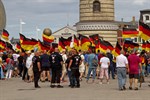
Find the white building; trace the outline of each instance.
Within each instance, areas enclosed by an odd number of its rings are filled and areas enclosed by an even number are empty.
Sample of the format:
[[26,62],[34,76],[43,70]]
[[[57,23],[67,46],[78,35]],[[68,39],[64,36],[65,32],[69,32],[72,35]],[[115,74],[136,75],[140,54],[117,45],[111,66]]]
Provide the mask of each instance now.
[[54,42],[57,43],[59,42],[59,39],[60,37],[67,38],[71,36],[77,35],[77,32],[76,27],[72,27],[67,25],[67,26],[64,27],[53,33],[53,35],[55,38]]

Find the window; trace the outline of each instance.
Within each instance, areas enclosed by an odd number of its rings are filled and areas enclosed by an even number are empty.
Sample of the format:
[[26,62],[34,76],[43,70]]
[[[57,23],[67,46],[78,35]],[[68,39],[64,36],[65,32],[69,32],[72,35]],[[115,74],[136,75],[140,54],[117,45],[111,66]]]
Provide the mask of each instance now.
[[145,16],[146,20],[150,20],[149,16]]
[[93,12],[95,13],[96,12],[100,12],[100,2],[97,0],[95,0],[93,3]]

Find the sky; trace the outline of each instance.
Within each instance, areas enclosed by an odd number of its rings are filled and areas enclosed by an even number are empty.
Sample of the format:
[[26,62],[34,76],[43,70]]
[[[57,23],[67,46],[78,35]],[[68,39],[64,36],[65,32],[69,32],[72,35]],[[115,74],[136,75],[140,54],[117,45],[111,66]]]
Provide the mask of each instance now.
[[[37,32],[39,37],[43,36],[42,35],[43,29],[47,27],[49,28],[54,32],[59,29],[65,26],[69,23],[70,26],[75,25],[79,20],[79,0],[2,0],[3,4],[4,4],[7,18],[7,23],[6,28],[8,31],[11,37],[19,38],[20,26],[20,19],[23,19],[21,20],[27,24],[25,24],[22,25],[22,34],[23,34],[28,37],[36,38],[37,34],[36,36]],[[138,19],[139,21],[140,10],[146,9],[150,9],[150,0],[115,0],[115,19],[116,21],[120,21],[122,17],[124,20],[125,21],[130,21],[132,20],[132,16],[135,16],[137,21]],[[38,33],[36,28],[36,27],[38,28]]]

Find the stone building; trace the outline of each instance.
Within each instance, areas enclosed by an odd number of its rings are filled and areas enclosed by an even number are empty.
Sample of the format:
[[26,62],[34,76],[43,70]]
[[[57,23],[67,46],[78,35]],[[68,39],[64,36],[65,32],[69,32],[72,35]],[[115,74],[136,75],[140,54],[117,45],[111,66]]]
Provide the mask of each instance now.
[[6,16],[4,6],[1,0],[0,1],[0,35],[1,33],[4,28],[5,28],[6,24]]
[[98,34],[105,40],[109,41],[114,45],[116,44],[117,38],[118,23],[114,21],[115,17],[114,12],[114,0],[80,0],[80,21],[75,25],[79,34],[87,35]]

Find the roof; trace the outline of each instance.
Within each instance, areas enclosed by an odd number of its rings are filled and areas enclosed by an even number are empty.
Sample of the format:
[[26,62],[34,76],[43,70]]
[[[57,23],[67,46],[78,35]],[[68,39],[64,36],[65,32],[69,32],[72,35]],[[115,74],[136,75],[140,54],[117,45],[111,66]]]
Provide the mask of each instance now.
[[145,10],[140,10],[140,12],[150,12],[150,9],[143,9]]

